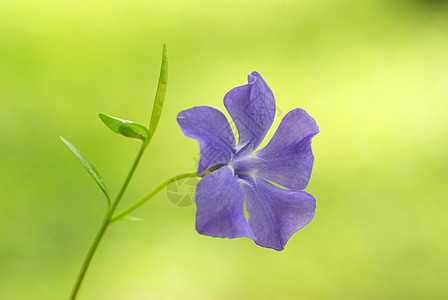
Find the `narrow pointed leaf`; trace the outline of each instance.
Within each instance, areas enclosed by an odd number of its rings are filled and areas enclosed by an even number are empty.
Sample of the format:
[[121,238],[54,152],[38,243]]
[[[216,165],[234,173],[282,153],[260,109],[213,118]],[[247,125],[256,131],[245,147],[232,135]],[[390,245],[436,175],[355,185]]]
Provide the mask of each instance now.
[[73,145],[62,137],[60,137],[61,139],[72,152],[78,159],[99,186],[105,195],[107,199],[109,206],[110,204],[110,196],[109,196],[107,188],[103,180],[96,169],[93,166],[84,154]]
[[140,218],[128,215],[127,216],[123,216],[120,220],[124,220],[138,222],[146,221],[148,219],[146,218]]
[[167,55],[166,46],[165,43],[163,47],[162,58],[161,68],[160,75],[157,90],[153,106],[149,129],[149,133],[151,137],[152,137],[157,127],[161,115],[165,97],[167,85],[168,73],[168,62]]
[[100,113],[99,116],[105,125],[113,131],[124,136],[137,139],[143,140],[147,140],[149,135],[147,128],[142,125],[133,122],[128,120],[124,120],[119,118],[113,117]]

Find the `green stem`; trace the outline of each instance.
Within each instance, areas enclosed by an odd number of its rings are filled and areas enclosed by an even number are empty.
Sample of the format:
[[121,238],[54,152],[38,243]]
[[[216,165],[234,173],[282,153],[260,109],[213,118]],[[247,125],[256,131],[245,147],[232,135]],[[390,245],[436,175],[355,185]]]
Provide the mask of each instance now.
[[127,176],[116,198],[112,204],[107,210],[102,223],[94,240],[84,260],[71,294],[70,299],[73,300],[75,299],[77,295],[86,273],[88,268],[97,249],[108,227],[112,223],[111,218],[115,211],[121,199],[122,198],[140,160],[148,144],[144,142],[141,147]]
[[76,297],[82,282],[87,270],[99,244],[100,243],[109,224],[108,220],[105,217],[98,232],[84,260],[81,268],[78,274],[77,279],[73,288],[70,298],[72,300],[74,300]]
[[110,219],[110,223],[116,222],[129,214],[146,203],[148,201],[154,196],[157,194],[164,188],[169,184],[178,180],[191,177],[198,177],[197,173],[195,172],[190,172],[182,174],[170,178],[166,180],[163,182],[147,195],[138,201],[136,202],[128,208]]

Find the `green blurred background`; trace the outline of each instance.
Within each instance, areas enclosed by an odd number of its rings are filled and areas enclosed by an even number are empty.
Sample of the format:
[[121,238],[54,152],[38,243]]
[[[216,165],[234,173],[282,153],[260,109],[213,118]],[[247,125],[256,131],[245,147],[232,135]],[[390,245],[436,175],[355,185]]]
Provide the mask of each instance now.
[[402,0],[204,1],[135,1],[51,1],[1,0],[0,5],[0,271],[0,299],[66,299],[102,217],[106,204],[98,187],[59,139],[61,134],[84,152],[99,170],[112,192],[116,193],[138,149],[138,142],[117,136],[102,125],[96,114],[100,112],[148,124],[159,71],[162,44],[167,42],[170,65],[167,99],[159,127],[120,208],[147,193],[161,181],[178,173],[194,170],[198,153],[197,142],[184,137],[175,122],[178,111],[197,105],[208,105],[223,109],[222,98],[232,87],[246,83],[247,74],[257,69],[273,90],[280,112],[267,138],[271,136],[284,114],[295,107],[305,108],[316,120],[322,132],[314,139],[315,167],[307,190],[317,198],[317,214],[311,223],[292,237],[283,253],[261,248],[248,239],[213,239],[195,233],[195,205],[183,208],[174,206],[164,191],[134,215],[149,218],[143,223],[123,222],[109,230],[86,277],[78,299],[448,299],[448,183],[448,10],[447,1]]

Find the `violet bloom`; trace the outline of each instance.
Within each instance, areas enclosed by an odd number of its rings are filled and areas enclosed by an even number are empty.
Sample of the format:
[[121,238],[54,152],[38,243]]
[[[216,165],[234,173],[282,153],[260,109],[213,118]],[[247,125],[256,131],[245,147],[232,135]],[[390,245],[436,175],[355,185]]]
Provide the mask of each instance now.
[[[238,147],[229,123],[223,113],[214,108],[206,106],[198,106],[179,112],[177,120],[185,136],[198,140],[200,147],[200,159],[197,173],[202,176],[207,170],[212,171],[204,176],[198,184],[196,196],[197,211],[196,218],[196,228],[199,233],[214,237],[228,238],[247,237],[253,240],[258,245],[279,250],[283,250],[289,238],[297,231],[310,222],[315,213],[315,200],[312,195],[302,191],[307,185],[310,177],[314,159],[311,147],[311,140],[319,131],[314,119],[301,109],[295,109],[286,114],[271,140],[264,148],[255,152],[273,123],[276,109],[275,100],[272,92],[258,72],[252,72],[248,77],[248,84],[234,88],[224,96],[224,104],[236,125],[239,136]],[[245,216],[244,204],[248,212],[248,221]],[[278,187],[270,182],[283,186]]]

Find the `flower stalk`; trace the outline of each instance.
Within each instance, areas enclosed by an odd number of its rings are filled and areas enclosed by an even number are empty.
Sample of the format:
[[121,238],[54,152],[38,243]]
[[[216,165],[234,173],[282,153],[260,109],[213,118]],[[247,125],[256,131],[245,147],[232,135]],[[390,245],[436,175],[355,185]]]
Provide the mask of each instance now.
[[197,173],[195,170],[194,172],[190,172],[171,177],[163,182],[147,195],[126,209],[110,219],[110,223],[113,223],[118,221],[124,218],[137,209],[143,205],[162,190],[164,188],[171,183],[175,182],[175,181],[191,177],[198,177]]

